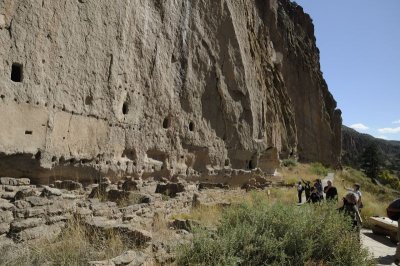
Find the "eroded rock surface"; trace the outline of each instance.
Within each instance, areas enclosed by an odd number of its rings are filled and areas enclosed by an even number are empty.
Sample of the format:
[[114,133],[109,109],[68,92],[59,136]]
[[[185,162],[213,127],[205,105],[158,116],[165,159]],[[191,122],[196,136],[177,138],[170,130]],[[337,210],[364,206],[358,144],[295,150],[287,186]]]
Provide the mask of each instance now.
[[258,167],[269,174],[273,173],[280,158],[297,157],[306,161],[316,160],[334,166],[339,165],[341,116],[322,76],[319,66],[319,52],[315,44],[314,29],[310,18],[301,8],[287,0],[237,0],[117,1],[100,0],[94,1],[25,1],[5,0],[0,2],[0,106],[0,135],[0,176],[30,177],[34,183],[48,183],[58,179],[66,179],[90,182],[104,175],[117,178],[122,174],[145,177],[202,176],[212,175],[224,168],[251,169]]

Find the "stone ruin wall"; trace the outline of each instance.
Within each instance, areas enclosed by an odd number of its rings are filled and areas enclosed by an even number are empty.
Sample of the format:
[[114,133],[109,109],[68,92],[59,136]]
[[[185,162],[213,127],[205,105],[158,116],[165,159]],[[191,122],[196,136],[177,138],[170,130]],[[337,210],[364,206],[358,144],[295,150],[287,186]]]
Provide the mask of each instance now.
[[81,182],[89,182],[101,176],[116,178],[127,175],[138,176],[203,176],[216,175],[230,169],[251,169],[259,167],[266,173],[272,173],[279,163],[278,158],[298,157],[306,161],[319,161],[334,166],[340,163],[340,112],[322,77],[311,19],[298,7],[285,0],[209,0],[114,0],[3,0],[0,6],[0,176],[29,177],[34,182],[49,183],[57,179],[77,179]]

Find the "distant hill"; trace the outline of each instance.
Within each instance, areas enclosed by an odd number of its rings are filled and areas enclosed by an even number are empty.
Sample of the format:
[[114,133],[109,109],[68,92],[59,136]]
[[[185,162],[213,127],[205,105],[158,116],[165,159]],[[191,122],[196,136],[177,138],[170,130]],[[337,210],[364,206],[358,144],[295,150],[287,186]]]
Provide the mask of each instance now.
[[342,164],[358,168],[360,167],[360,157],[364,151],[366,147],[372,144],[376,144],[381,152],[383,156],[385,165],[386,168],[393,171],[399,176],[400,170],[400,141],[392,141],[381,139],[375,138],[371,135],[360,133],[346,126],[342,126]]

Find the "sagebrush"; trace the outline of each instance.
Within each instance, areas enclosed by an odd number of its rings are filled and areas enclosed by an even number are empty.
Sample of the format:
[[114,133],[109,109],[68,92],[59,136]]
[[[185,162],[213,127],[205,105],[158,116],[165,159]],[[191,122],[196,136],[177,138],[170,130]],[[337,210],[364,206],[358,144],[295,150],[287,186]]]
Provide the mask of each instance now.
[[265,201],[256,197],[253,202],[231,207],[225,211],[216,231],[198,230],[191,246],[182,246],[178,252],[177,265],[360,265],[374,265],[374,261],[370,257],[367,251],[361,247],[358,232],[352,229],[350,221],[336,210],[336,206],[330,205],[311,205],[295,206],[283,204],[269,204]]

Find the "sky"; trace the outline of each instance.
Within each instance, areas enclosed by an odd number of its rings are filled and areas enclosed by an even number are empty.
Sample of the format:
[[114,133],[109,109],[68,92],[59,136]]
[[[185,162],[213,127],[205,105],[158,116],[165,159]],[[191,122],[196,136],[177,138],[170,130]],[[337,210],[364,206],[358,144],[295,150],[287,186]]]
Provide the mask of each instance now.
[[369,134],[383,139],[400,140],[400,0],[296,0],[313,19],[316,37],[321,59],[321,68],[330,89],[343,113],[343,124],[353,128],[360,132]]

